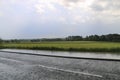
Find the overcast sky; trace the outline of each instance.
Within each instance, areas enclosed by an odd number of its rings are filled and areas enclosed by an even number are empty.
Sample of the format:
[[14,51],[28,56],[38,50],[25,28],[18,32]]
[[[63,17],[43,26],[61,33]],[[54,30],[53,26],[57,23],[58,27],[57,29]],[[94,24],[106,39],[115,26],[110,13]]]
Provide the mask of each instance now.
[[16,39],[23,38],[41,38],[46,37],[50,38],[55,37],[65,37],[71,35],[80,35],[84,36],[94,34],[100,34],[116,33],[120,33],[120,0],[0,0],[0,37],[4,39],[13,39],[18,38]]

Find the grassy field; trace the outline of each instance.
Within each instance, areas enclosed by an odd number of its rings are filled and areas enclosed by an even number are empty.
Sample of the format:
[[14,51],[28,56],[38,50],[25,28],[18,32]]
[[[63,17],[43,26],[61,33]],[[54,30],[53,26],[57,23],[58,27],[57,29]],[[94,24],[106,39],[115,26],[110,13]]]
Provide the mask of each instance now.
[[104,42],[88,41],[59,41],[57,42],[47,42],[31,43],[5,43],[3,44],[4,48],[10,48],[25,49],[31,49],[35,50],[33,49],[40,50],[54,50],[58,51],[56,50],[61,51],[74,51],[89,52],[120,52],[120,43],[110,42]]

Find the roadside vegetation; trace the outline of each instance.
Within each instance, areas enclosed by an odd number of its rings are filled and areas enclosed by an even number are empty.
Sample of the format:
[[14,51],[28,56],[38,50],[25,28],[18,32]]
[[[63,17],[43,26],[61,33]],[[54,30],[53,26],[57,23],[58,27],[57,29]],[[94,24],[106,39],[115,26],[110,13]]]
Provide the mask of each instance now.
[[69,36],[65,38],[55,38],[47,39],[49,38],[35,39],[22,39],[6,40],[1,40],[0,38],[0,44],[1,48],[10,48],[21,49],[25,49],[42,50],[48,50],[69,51],[73,51],[90,52],[118,52],[119,54],[120,50],[120,35],[118,34],[110,34],[106,35],[93,35],[87,36],[83,38],[82,36]]
[[61,51],[75,51],[90,52],[120,52],[120,43],[116,42],[106,42],[90,41],[57,41],[55,42],[40,42],[34,43],[36,42],[21,43],[4,43],[3,46],[5,48],[11,48],[22,49],[26,49],[41,50],[54,50],[58,51],[56,50]]
[[3,41],[2,38],[1,40],[0,38],[0,48],[3,48],[3,43],[2,45]]

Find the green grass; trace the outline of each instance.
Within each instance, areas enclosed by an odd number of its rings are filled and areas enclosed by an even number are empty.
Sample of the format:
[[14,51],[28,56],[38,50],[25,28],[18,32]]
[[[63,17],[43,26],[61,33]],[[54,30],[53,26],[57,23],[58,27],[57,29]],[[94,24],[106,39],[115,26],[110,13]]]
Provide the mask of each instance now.
[[90,52],[120,52],[120,43],[114,42],[105,42],[89,41],[58,41],[56,42],[47,42],[31,43],[4,43],[3,46],[5,48],[10,48],[25,49],[31,49],[35,50],[33,49],[40,50],[54,50],[58,51],[56,50],[61,51],[75,51]]

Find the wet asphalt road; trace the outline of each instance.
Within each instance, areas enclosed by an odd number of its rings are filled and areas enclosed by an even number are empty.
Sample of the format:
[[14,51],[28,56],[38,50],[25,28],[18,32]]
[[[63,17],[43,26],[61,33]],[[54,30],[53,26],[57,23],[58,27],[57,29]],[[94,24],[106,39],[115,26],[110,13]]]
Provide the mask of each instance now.
[[20,54],[10,53],[0,52],[0,80],[120,80],[120,62],[108,61],[89,60],[77,59],[69,59],[63,58],[47,57],[31,55]]

